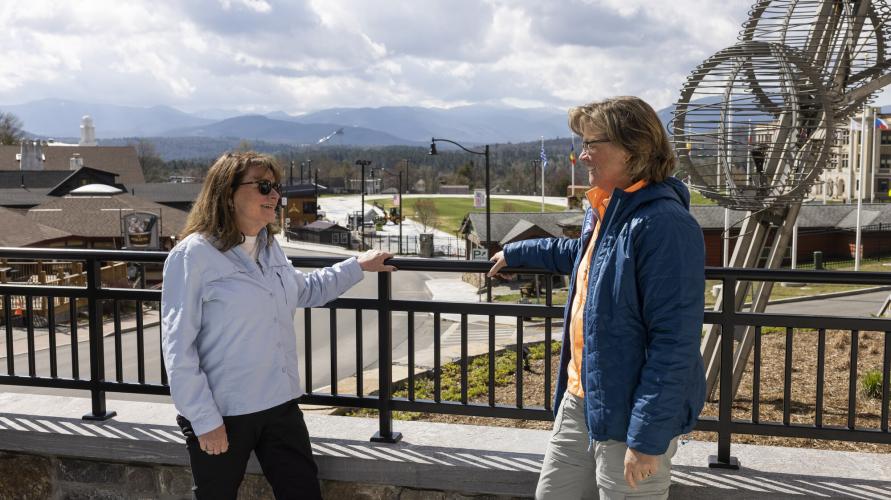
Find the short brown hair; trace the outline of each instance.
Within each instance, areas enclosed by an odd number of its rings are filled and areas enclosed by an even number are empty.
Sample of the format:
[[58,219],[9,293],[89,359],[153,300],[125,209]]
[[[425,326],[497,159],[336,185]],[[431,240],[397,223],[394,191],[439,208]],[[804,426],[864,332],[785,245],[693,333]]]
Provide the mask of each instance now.
[[630,96],[618,96],[569,109],[569,126],[577,135],[584,136],[583,128],[591,127],[602,130],[613,144],[621,146],[631,154],[628,164],[628,173],[633,181],[645,180],[649,182],[661,182],[675,171],[677,161],[666,131],[657,114],[650,105],[638,97]]
[[[283,174],[281,168],[275,158],[269,155],[248,151],[250,152],[227,153],[218,158],[208,171],[201,190],[188,216],[185,226],[180,234],[180,240],[193,233],[198,233],[208,237],[220,251],[226,251],[243,242],[243,235],[236,225],[233,201],[233,194],[252,166],[264,166],[272,172],[276,183],[280,182]],[[268,244],[272,241],[271,235],[278,233],[281,228],[274,222],[266,226],[269,237]]]

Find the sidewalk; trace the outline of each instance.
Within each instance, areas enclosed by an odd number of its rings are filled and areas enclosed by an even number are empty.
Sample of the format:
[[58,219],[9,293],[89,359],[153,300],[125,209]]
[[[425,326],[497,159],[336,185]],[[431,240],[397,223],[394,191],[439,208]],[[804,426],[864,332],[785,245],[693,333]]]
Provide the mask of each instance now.
[[[407,421],[394,421],[394,430],[403,433],[403,439],[395,444],[369,443],[369,439],[378,429],[377,419],[305,415],[321,479],[478,495],[482,494],[532,497],[551,431]],[[70,457],[90,461],[93,472],[104,471],[102,463],[121,470],[121,462],[147,467],[155,464],[188,466],[180,429],[174,425],[176,411],[171,404],[108,400],[108,407],[119,415],[105,422],[85,422],[80,418],[89,408],[89,399],[25,394],[0,393],[0,450],[8,457],[17,453],[30,456]],[[673,460],[671,499],[891,498],[891,455],[735,444],[731,453],[740,460],[741,470],[731,471],[707,468],[707,457],[717,451],[714,442],[682,441]],[[252,458],[247,472],[258,475],[259,464]],[[106,486],[121,487],[126,481]],[[447,494],[438,498],[459,498]]]
[[[15,328],[13,332],[13,356],[28,354],[28,346],[27,331],[23,328]],[[34,329],[34,347],[36,352],[48,349],[50,342],[48,329]],[[158,309],[151,309],[143,312],[143,328],[156,327],[160,322]],[[64,331],[56,330],[56,348],[71,345],[70,331],[67,327]],[[121,333],[128,333],[136,330],[136,314],[121,319]],[[78,343],[89,342],[89,326],[87,322],[79,322],[77,330],[78,334]],[[114,322],[112,318],[103,322],[103,336],[108,337],[114,334]],[[0,337],[0,352],[0,359],[5,359],[6,354],[5,345],[5,337]]]

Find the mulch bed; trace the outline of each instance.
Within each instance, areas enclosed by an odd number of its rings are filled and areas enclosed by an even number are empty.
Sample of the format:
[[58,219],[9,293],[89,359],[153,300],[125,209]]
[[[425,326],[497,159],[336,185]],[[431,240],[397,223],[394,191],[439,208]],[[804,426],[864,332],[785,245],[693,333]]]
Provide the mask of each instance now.
[[[847,426],[851,332],[828,330],[826,334],[826,358],[823,412],[824,425]],[[793,336],[792,349],[793,353],[792,396],[790,419],[792,423],[813,424],[815,417],[817,342],[817,331],[796,330]],[[762,353],[760,409],[760,421],[781,423],[783,419],[783,373],[786,345],[786,332],[767,332],[762,334]],[[856,420],[855,424],[858,429],[880,429],[881,400],[868,397],[862,392],[861,379],[864,373],[871,370],[881,371],[884,332],[860,332],[858,342],[859,347],[857,367]],[[880,453],[891,453],[891,444],[882,444],[733,434],[732,442],[738,443]],[[536,429],[551,429],[551,422],[434,414],[412,414],[413,420]],[[547,396],[544,392],[543,359],[530,362],[531,371],[524,371],[524,403],[527,407],[542,406]],[[751,420],[752,402],[752,355],[733,406],[733,418],[747,421]],[[496,401],[505,404],[516,404],[516,386],[512,383],[496,388]],[[717,441],[716,433],[693,431],[683,438],[705,441]],[[718,404],[710,401],[701,414],[705,416],[717,416]],[[555,354],[552,358],[552,384],[556,379],[556,366],[559,358]],[[483,396],[474,402],[485,403],[488,396]]]

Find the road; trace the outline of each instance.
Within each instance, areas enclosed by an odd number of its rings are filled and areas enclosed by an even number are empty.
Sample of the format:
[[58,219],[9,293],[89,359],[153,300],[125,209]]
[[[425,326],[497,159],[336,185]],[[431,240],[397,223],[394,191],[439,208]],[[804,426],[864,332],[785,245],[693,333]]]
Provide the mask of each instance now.
[[891,292],[887,291],[881,291],[849,296],[769,305],[766,312],[780,314],[815,314],[827,316],[838,316],[871,317],[876,314]]
[[[330,385],[330,311],[317,309],[312,311],[312,346],[313,374],[312,387],[317,388]],[[354,311],[341,310],[336,313],[337,342],[337,373],[339,380],[356,372],[356,316]],[[408,300],[430,300],[430,294],[424,283],[433,277],[422,272],[399,271],[393,275],[393,298]],[[378,316],[372,311],[362,311],[363,344],[363,368],[375,367],[378,357],[378,346],[377,342]],[[160,382],[160,335],[158,326],[146,328],[144,332],[146,382]],[[123,381],[137,381],[137,337],[135,332],[122,334]],[[398,357],[405,354],[407,347],[407,319],[405,313],[393,313],[393,356]],[[377,298],[377,274],[367,273],[364,279],[343,296],[354,298]],[[415,315],[416,348],[421,349],[432,343],[432,320],[425,315]],[[78,354],[80,377],[89,377],[89,345],[85,340],[86,332],[82,330],[79,337]],[[71,350],[69,346],[59,346],[57,350],[57,365],[60,377],[71,377]],[[49,394],[78,395],[84,392],[30,387],[1,386],[3,391]],[[304,310],[299,310],[295,316],[295,332],[302,364],[305,358]],[[113,337],[105,337],[106,379],[116,379]],[[42,376],[50,376],[48,349],[35,354],[36,373]],[[118,399],[150,401],[168,401],[167,397],[124,394],[109,395]],[[332,254],[285,249],[288,256],[302,256],[343,257]],[[14,357],[16,373],[27,373],[28,365],[27,355],[23,354]],[[6,366],[5,347],[0,350],[0,366]],[[301,366],[301,379],[305,379],[305,367]],[[59,339],[67,338],[67,333],[59,332]],[[0,338],[0,346],[4,345]]]

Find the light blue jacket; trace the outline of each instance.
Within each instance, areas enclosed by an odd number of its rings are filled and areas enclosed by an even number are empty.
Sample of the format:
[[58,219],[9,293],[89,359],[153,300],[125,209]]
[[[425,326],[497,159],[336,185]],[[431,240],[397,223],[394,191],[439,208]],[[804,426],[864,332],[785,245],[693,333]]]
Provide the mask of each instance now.
[[172,399],[179,413],[191,422],[197,436],[221,426],[222,417],[259,412],[303,395],[300,381],[293,318],[297,307],[317,307],[330,302],[363,279],[363,271],[355,258],[306,274],[294,269],[277,243],[267,245],[265,228],[258,236],[259,265],[238,247],[220,253],[205,236],[193,234],[182,240],[170,253],[164,265],[161,310],[162,348]]
[[[650,184],[636,192],[615,191],[605,213],[590,263],[587,298],[583,308],[584,343],[582,365],[582,381],[585,394],[586,421],[591,440],[623,440],[629,447],[646,454],[662,455],[674,437],[690,431],[694,426],[705,401],[705,377],[699,347],[704,315],[704,247],[702,230],[689,212],[689,192],[677,178],[669,177],[663,182]],[[593,211],[588,209],[580,239],[556,238],[529,240],[506,245],[503,252],[509,267],[542,267],[556,273],[572,274],[572,284],[568,297],[574,297],[577,271],[585,248],[592,236],[594,224]],[[558,409],[567,385],[567,365],[571,356],[568,342],[564,340],[553,410]],[[568,299],[563,325],[570,325],[570,303]]]

